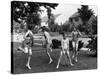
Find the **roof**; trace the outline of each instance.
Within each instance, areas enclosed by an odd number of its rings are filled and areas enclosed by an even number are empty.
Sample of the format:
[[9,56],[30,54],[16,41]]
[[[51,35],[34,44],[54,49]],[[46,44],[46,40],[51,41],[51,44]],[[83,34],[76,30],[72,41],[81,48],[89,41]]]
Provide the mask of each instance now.
[[76,12],[70,17],[76,17],[80,15],[78,14],[80,13]]

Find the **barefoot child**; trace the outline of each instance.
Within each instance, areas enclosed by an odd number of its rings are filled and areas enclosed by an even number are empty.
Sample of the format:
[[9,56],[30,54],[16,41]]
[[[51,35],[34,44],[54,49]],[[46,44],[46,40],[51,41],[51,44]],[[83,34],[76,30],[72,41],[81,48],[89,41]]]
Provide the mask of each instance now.
[[[62,51],[61,49],[60,54],[60,55],[56,68],[59,68],[59,65],[61,61],[63,54],[66,55],[67,55],[70,65],[73,66],[70,55],[69,50],[69,39],[65,37],[65,35],[66,34],[62,33],[63,38],[61,42]],[[67,59],[67,58],[66,57],[66,59]]]
[[53,59],[51,57],[50,52],[52,52],[52,42],[50,34],[48,29],[44,26],[39,29],[43,32],[43,35],[45,39],[46,52],[48,57],[49,57],[49,63],[50,65],[53,61]]
[[32,53],[33,40],[33,34],[31,30],[30,29],[28,30],[27,31],[24,37],[24,42],[23,40],[22,45],[17,49],[22,51],[23,51],[23,52],[28,54],[28,59],[26,65],[27,68],[30,69],[31,69],[30,65],[30,61]]
[[74,27],[74,30],[72,32],[72,40],[73,50],[74,48],[73,52],[73,56],[72,57],[75,61],[76,63],[77,61],[78,49],[79,36],[83,35]]
[[51,57],[50,52],[52,52],[52,46],[51,48],[52,42],[50,35],[48,31],[43,30],[44,36],[46,40],[46,46],[47,50],[46,51],[49,58],[50,59],[49,63],[50,65],[53,61],[53,59]]

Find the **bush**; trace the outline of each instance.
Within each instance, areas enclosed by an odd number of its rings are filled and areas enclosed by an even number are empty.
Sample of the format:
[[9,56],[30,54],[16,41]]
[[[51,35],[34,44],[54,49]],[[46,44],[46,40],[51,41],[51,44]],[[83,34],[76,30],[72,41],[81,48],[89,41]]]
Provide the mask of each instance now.
[[89,45],[88,43],[87,48],[90,48],[90,51],[92,51],[96,57],[97,55],[97,36],[90,36],[91,40],[87,42],[89,42]]
[[84,43],[81,41],[79,41],[78,44],[78,51],[83,47]]
[[61,41],[57,40],[58,39],[53,39],[52,42],[53,46],[52,44],[52,48],[55,48],[53,49],[58,48],[61,46]]
[[71,50],[72,52],[73,48],[72,41],[70,39],[69,44],[69,50]]

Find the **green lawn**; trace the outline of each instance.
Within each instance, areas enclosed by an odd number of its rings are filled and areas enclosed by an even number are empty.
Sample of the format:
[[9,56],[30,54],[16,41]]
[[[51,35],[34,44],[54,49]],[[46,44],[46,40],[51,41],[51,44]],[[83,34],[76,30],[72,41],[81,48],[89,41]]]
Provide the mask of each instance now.
[[45,52],[45,49],[41,47],[33,47],[33,53],[32,57],[31,64],[32,69],[30,70],[28,70],[25,66],[27,59],[27,55],[25,55],[25,54],[21,52],[17,52],[16,49],[20,44],[18,43],[13,43],[13,54],[14,58],[13,61],[14,65],[13,63],[14,67],[13,65],[14,73],[17,74],[26,73],[30,73],[45,72],[50,72],[65,71],[80,70],[86,70],[93,69],[97,69],[97,57],[93,57],[89,52],[84,51],[80,51],[78,57],[78,61],[76,64],[73,60],[74,66],[64,65],[66,66],[60,65],[60,68],[58,69],[56,69],[57,62],[59,57],[59,50],[61,49],[54,49],[52,53],[51,54],[52,57],[54,61],[53,63],[49,65],[49,63],[48,65],[49,60]]

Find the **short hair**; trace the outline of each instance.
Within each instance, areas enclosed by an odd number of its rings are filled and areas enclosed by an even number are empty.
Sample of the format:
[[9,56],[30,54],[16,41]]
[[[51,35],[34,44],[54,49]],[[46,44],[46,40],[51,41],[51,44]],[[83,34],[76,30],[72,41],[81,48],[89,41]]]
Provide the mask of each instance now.
[[41,31],[45,31],[49,32],[51,30],[45,26],[44,26],[40,28],[43,30]]

